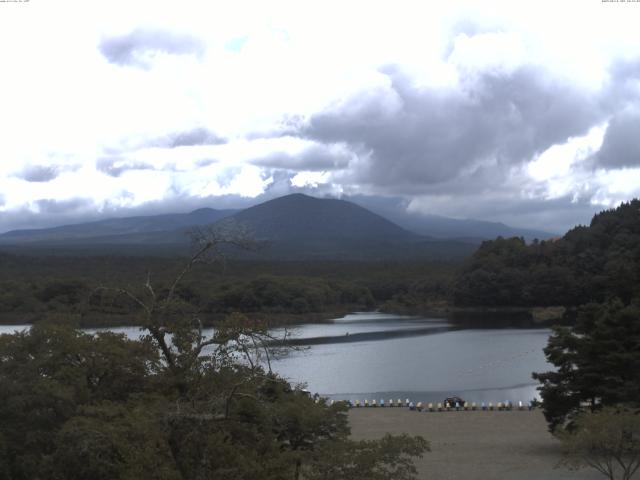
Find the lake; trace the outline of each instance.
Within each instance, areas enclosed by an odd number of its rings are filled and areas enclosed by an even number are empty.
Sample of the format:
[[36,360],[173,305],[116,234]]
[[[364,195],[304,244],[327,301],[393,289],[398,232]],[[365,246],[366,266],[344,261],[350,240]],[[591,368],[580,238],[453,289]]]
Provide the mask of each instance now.
[[[300,325],[293,330],[293,342],[302,348],[272,361],[272,369],[294,383],[305,382],[309,390],[334,399],[360,400],[409,398],[414,401],[440,402],[447,396],[457,395],[470,402],[527,402],[537,396],[536,383],[531,377],[531,371],[546,371],[552,368],[546,361],[542,350],[551,332],[546,328],[517,328],[509,327],[479,328],[447,321],[441,318],[411,317],[368,312],[351,314],[330,323]],[[137,338],[140,332],[136,327],[120,327],[111,330],[124,333],[131,338]],[[8,333],[28,326],[0,326],[0,333]],[[274,333],[281,334],[283,329],[275,329]]]

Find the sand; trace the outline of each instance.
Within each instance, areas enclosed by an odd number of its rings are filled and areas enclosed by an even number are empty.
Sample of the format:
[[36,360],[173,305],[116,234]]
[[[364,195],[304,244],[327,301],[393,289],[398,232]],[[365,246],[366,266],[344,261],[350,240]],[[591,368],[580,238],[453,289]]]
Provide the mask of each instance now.
[[369,408],[352,408],[349,416],[353,439],[376,439],[387,433],[421,435],[431,443],[431,451],[415,463],[420,471],[419,479],[444,480],[496,480],[509,479],[528,480],[579,479],[603,479],[602,475],[592,469],[584,469],[576,472],[559,465],[559,442],[548,433],[547,426],[541,411],[495,411],[425,412],[411,411],[407,408]]

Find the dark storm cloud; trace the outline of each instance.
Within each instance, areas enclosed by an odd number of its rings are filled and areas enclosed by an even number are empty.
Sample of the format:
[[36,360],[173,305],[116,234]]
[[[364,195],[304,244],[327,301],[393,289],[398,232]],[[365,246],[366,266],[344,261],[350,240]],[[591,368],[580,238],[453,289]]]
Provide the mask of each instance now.
[[301,137],[327,143],[344,142],[365,160],[351,179],[357,183],[383,187],[392,186],[398,190],[411,186],[428,185],[444,182],[460,175],[473,176],[488,164],[499,169],[525,162],[556,143],[564,143],[568,137],[585,134],[588,129],[604,117],[596,99],[566,83],[554,80],[543,70],[531,67],[522,67],[511,73],[484,73],[463,80],[463,88],[445,91],[414,87],[402,73],[388,68],[389,87],[356,95],[340,106],[314,115],[297,131]]
[[342,149],[332,147],[323,145],[314,145],[297,154],[291,154],[284,152],[274,152],[258,159],[254,159],[251,163],[260,166],[293,170],[322,171],[340,169],[344,168],[348,166],[351,155]]
[[96,169],[112,177],[118,177],[128,170],[154,170],[153,166],[146,163],[128,160],[121,157],[104,157],[96,160]]
[[640,111],[626,111],[614,116],[610,121],[604,137],[602,146],[596,157],[598,165],[608,168],[635,167],[640,166],[640,142],[638,138],[640,134]]
[[137,29],[124,35],[103,38],[99,45],[99,50],[109,62],[121,65],[128,65],[146,68],[150,67],[150,57],[159,52],[168,54],[181,55],[194,54],[201,57],[205,48],[203,42],[190,35],[171,32],[164,30]]
[[613,112],[630,106],[637,105],[640,100],[640,58],[637,59],[614,62],[609,69],[609,80],[604,101]]
[[56,178],[60,173],[59,168],[55,166],[30,165],[32,166],[28,166],[15,176],[29,182],[47,182],[52,180]]
[[610,78],[608,87],[603,101],[612,112],[600,151],[594,156],[595,164],[608,169],[612,168],[633,167],[640,166],[640,142],[638,142],[638,132],[640,132],[640,60],[620,61],[613,64],[610,69]]

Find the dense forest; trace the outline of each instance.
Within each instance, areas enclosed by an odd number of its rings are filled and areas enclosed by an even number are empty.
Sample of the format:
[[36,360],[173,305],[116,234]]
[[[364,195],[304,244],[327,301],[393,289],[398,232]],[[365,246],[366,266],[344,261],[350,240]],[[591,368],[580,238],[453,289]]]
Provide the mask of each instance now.
[[636,199],[595,215],[589,226],[578,226],[559,239],[544,241],[535,241],[528,245],[520,238],[499,238],[493,241],[486,241],[466,263],[461,273],[452,284],[451,297],[455,305],[464,306],[576,306],[592,302],[600,303],[616,297],[627,305],[635,297],[640,297],[640,200]]
[[[198,265],[180,285],[177,294],[199,312],[205,323],[213,322],[232,312],[240,312],[274,322],[316,320],[355,310],[368,310],[385,305],[398,307],[424,298],[446,301],[447,288],[459,264],[454,262],[423,261],[410,263],[398,261],[360,262],[325,262],[247,261],[229,260],[224,263]],[[112,293],[109,289],[126,287],[134,290],[142,288],[148,276],[162,289],[167,288],[185,261],[183,257],[99,256],[44,256],[0,254],[0,322],[7,323],[35,322],[58,316],[82,326],[99,325],[137,324],[130,299]]]
[[[22,332],[0,337],[0,480],[53,479],[205,479],[355,479],[415,479],[416,470],[412,461],[429,449],[423,437],[389,436],[377,441],[350,441],[345,403],[328,404],[326,400],[311,397],[301,386],[291,385],[271,371],[269,358],[274,349],[288,349],[271,334],[266,323],[237,313],[226,316],[209,337],[203,333],[201,319],[181,287],[207,251],[215,251],[217,240],[207,240],[182,266],[166,286],[161,287],[148,276],[141,290],[124,286],[103,288],[128,299],[145,334],[135,341],[111,332],[85,333],[64,322],[45,320]],[[257,293],[268,284],[255,287]],[[68,291],[60,294],[72,298]]]

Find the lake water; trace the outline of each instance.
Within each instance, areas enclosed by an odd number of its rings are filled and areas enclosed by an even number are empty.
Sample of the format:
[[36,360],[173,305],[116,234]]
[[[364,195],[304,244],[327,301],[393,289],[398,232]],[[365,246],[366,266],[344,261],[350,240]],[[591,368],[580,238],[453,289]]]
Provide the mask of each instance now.
[[[531,372],[551,370],[551,366],[546,361],[542,350],[551,334],[548,328],[472,328],[437,318],[410,317],[367,312],[351,314],[330,323],[301,325],[293,330],[293,342],[302,348],[272,361],[273,369],[294,383],[305,382],[309,390],[336,399],[360,400],[409,398],[414,401],[440,402],[447,396],[457,395],[470,402],[527,402],[537,396],[536,384],[531,377]],[[111,329],[126,334],[131,338],[137,338],[140,332],[135,326]],[[0,326],[0,333],[7,333],[27,326]],[[282,333],[282,329],[275,329],[274,334]]]

